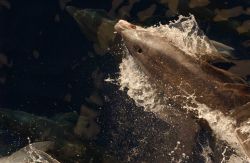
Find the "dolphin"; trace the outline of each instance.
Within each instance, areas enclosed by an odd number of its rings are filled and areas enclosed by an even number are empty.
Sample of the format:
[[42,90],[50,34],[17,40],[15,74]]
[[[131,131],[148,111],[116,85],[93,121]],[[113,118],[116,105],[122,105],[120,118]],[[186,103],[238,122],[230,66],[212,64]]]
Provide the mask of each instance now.
[[[211,108],[221,110],[226,114],[230,114],[234,116],[243,114],[231,114],[229,110],[237,110],[245,113],[244,109],[233,109],[241,106],[248,101],[248,97],[243,99],[242,99],[240,94],[244,93],[247,94],[247,90],[246,81],[236,75],[227,72],[212,65],[205,61],[201,62],[187,56],[180,50],[172,44],[166,46],[167,42],[149,34],[140,27],[132,24],[125,21],[111,20],[104,11],[89,9],[79,9],[72,6],[67,6],[66,11],[72,15],[78,24],[86,38],[100,47],[105,52],[107,52],[107,48],[116,54],[124,54],[119,51],[124,49],[116,44],[120,42],[120,36],[115,34],[114,31],[116,31],[122,35],[126,45],[132,55],[137,61],[137,62],[151,78],[160,92],[163,90],[168,97],[171,96],[174,103],[186,105],[187,104],[194,106],[194,104],[185,97],[193,93],[198,83],[200,91],[205,88],[204,92],[196,92],[196,97],[199,102],[206,104]],[[177,134],[182,140],[186,147],[180,151],[180,153],[187,150],[185,153],[190,154],[193,147],[192,145],[199,128],[193,118],[189,116],[185,116],[187,112],[173,111],[171,109],[171,124],[178,129]],[[135,55],[142,50],[143,54],[145,49],[157,50],[161,52],[158,57],[167,52],[174,55],[171,57],[176,57],[175,63],[170,60],[171,65],[167,65],[168,62],[157,58],[157,56],[151,56],[149,55],[139,58]],[[233,48],[226,46],[223,44],[210,40],[211,44],[220,52],[227,55],[231,55]],[[230,92],[234,90],[238,90],[238,98],[233,102],[230,97],[225,102],[223,94],[230,96]],[[217,92],[217,94],[211,94],[210,96],[210,89],[214,89],[211,92]],[[132,46],[134,45],[146,45],[142,48],[137,48],[141,46]],[[137,33],[141,33],[142,36],[135,37]],[[182,86],[180,90],[179,83],[181,80]],[[218,90],[224,88],[224,93],[223,93]],[[182,63],[180,59],[186,59],[186,61]],[[245,140],[241,135],[239,139]],[[200,83],[199,78],[201,78],[203,83]],[[158,116],[163,116],[163,114],[159,113]],[[189,82],[187,78],[193,79]],[[156,61],[161,63],[151,63]],[[169,74],[172,78],[167,78]],[[159,67],[152,66],[157,64]],[[180,76],[182,71],[183,78]],[[201,97],[204,95],[207,99]],[[242,122],[239,121],[239,127]],[[218,89],[217,86],[223,87]],[[201,98],[197,98],[199,94]],[[224,101],[224,105],[220,103]],[[152,44],[149,44],[151,39]],[[165,117],[159,117],[161,118],[166,119]],[[235,117],[235,119],[241,119],[236,117]],[[106,37],[107,33],[109,37]],[[178,68],[180,71],[176,71]],[[170,70],[167,73],[166,70]],[[225,106],[226,103],[229,106]],[[188,130],[188,134],[185,132]],[[182,136],[184,132],[186,134]],[[162,77],[165,75],[166,78]]]
[[116,23],[116,21],[111,19],[105,11],[106,10],[88,9],[80,9],[72,6],[68,6],[67,5],[66,10],[75,20],[78,24],[82,32],[88,40],[90,40],[93,44],[94,42],[94,48],[97,54],[104,54],[108,52],[110,47],[116,39],[114,33],[114,26]]
[[193,98],[188,97],[195,97],[195,101],[201,104],[203,104],[212,109],[221,111],[225,116],[229,116],[235,119],[236,123],[235,130],[242,148],[248,157],[250,158],[250,131],[240,130],[241,125],[248,123],[250,116],[250,86],[241,78],[234,74],[214,66],[205,60],[198,60],[186,54],[186,52],[180,49],[167,39],[163,37],[159,37],[139,26],[130,23],[124,20],[120,20],[115,26],[115,30],[122,36],[125,45],[132,56],[144,72],[149,76],[152,83],[157,89],[162,91],[172,100],[176,103],[180,104],[183,106],[198,107],[197,103],[193,103]]
[[9,156],[4,157],[0,158],[0,163],[15,163],[36,162],[57,163],[61,163],[45,152],[54,148],[54,143],[50,141],[46,141],[42,142],[38,142],[30,144],[15,152]]

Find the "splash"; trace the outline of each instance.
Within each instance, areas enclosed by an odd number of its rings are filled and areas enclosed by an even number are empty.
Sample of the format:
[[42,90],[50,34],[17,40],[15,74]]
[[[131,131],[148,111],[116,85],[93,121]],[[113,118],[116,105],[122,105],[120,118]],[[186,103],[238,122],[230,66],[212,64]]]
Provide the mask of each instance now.
[[[201,33],[197,24],[195,20],[194,16],[190,15],[189,17],[180,16],[178,20],[171,22],[167,25],[162,25],[145,28],[142,30],[146,30],[149,32],[153,32],[157,36],[161,37],[165,37],[171,41],[175,45],[186,52],[189,55],[197,59],[201,58],[201,55],[208,55],[212,56],[216,50],[204,34]],[[120,66],[120,74],[119,81],[121,90],[128,89],[127,93],[129,97],[133,99],[138,106],[142,106],[147,111],[159,114],[162,109],[166,109],[167,104],[165,99],[162,99],[162,97],[158,96],[156,89],[153,88],[149,81],[147,76],[143,72],[130,55],[124,57]],[[226,142],[228,146],[234,149],[236,154],[231,155],[230,159],[226,160],[224,156],[226,151],[222,152],[223,158],[222,162],[233,162],[237,159],[237,162],[248,162],[247,158],[245,155],[244,151],[239,144],[237,137],[235,133],[235,121],[232,119],[226,116],[221,112],[216,110],[213,110],[205,105],[197,103],[194,96],[190,95],[188,98],[193,100],[194,103],[198,105],[198,107],[194,108],[187,106],[182,106],[188,110],[195,111],[198,113],[198,118],[206,119],[217,138],[221,140]],[[249,131],[249,124],[242,126],[240,130]],[[206,152],[204,148],[204,156]]]
[[178,48],[186,53],[196,59],[200,59],[208,56],[211,58],[215,57],[216,58],[221,58],[217,52],[216,48],[213,45],[209,40],[203,33],[199,28],[198,24],[195,19],[196,18],[192,15],[191,15],[187,17],[180,15],[178,19],[174,21],[172,21],[168,24],[164,25],[161,24],[146,28],[144,29],[146,30],[153,33],[157,36],[159,37],[163,37],[169,40],[169,42],[172,42],[174,46],[178,47]]
[[[162,111],[166,111],[166,109],[173,109],[172,105],[167,102],[169,98],[161,96],[156,89],[151,86],[150,82],[148,82],[148,78],[143,72],[130,55],[128,55],[123,58],[122,62],[119,67],[120,69],[120,75],[118,79],[117,79],[115,83],[119,83],[120,87],[120,90],[127,90],[127,92],[128,96],[134,100],[136,105],[140,107],[143,107],[145,111],[149,112],[153,112],[156,116],[160,116],[162,120],[162,118],[166,120],[171,121],[171,115],[161,115]],[[171,157],[171,162],[184,162],[189,159],[189,156],[184,153],[182,153],[182,155],[177,156],[176,153],[181,145],[181,141],[177,140],[176,145],[167,155]],[[127,157],[129,157],[128,161],[136,155],[134,154],[138,154],[139,150],[143,150],[141,149],[136,149],[137,153],[133,152]],[[108,78],[107,82],[113,83],[114,79],[113,79]]]
[[[146,111],[157,112],[163,110],[166,106],[162,104],[162,99],[157,96],[157,91],[151,85],[148,81],[148,77],[144,74],[137,64],[135,63],[133,58],[129,55],[123,59],[123,60],[119,67],[120,69],[120,74],[121,74],[118,81],[120,82],[120,89],[123,90],[126,88],[129,88],[127,92],[128,96],[132,98],[133,98],[136,103],[137,106],[142,106],[144,107]],[[137,79],[135,80],[130,80],[132,79]],[[130,71],[132,70],[133,72]]]
[[[152,113],[159,114],[163,109],[167,109],[166,106],[170,108],[173,106],[166,104],[167,100],[163,99],[162,100],[162,96],[157,95],[157,90],[152,87],[147,77],[139,67],[133,59],[132,56],[128,55],[129,56],[125,57],[120,65],[120,76],[118,81],[120,82],[120,89],[123,90],[126,88],[128,89],[127,93],[129,97],[133,99],[137,106],[141,106],[147,111],[154,112]],[[217,138],[226,142],[229,146],[233,148],[237,154],[239,160],[245,160],[244,152],[240,147],[237,137],[235,133],[235,121],[230,118],[225,116],[222,112],[215,110],[211,109],[205,105],[197,103],[194,97],[190,95],[189,99],[192,98],[194,103],[198,104],[198,108],[193,108],[188,106],[184,106],[187,110],[192,111],[198,111],[198,118],[202,118],[207,120],[210,126],[214,132]],[[227,162],[231,162],[228,159]]]
[[60,163],[60,162],[53,158],[48,154],[45,152],[44,151],[48,150],[53,143],[49,141],[33,143],[33,144],[30,143],[30,139],[28,137],[29,145],[15,152],[9,156],[8,156],[1,158],[0,159],[0,163]]
[[30,140],[28,137],[29,145],[24,148],[24,152],[25,151],[27,156],[24,159],[24,163],[52,163],[60,163],[60,162],[51,157],[51,156],[43,151],[42,151],[38,149],[32,145]]
[[[198,112],[198,118],[201,118],[206,119],[214,133],[217,138],[218,139],[224,141],[232,148],[233,148],[235,153],[237,154],[238,160],[243,160],[238,163],[250,162],[248,161],[250,161],[247,157],[238,140],[237,136],[235,132],[236,128],[235,127],[236,123],[234,119],[224,115],[221,111],[216,110],[212,110],[212,109],[203,104],[201,104],[196,101],[194,96],[190,96],[189,98],[192,98],[193,102],[194,103],[198,105],[197,109],[192,107],[186,106],[184,106],[184,108]],[[226,160],[225,155],[225,153],[227,149],[227,146],[222,154],[223,158],[224,159],[220,162],[223,163],[234,163],[229,160]],[[249,126],[244,126],[245,128],[249,128]]]

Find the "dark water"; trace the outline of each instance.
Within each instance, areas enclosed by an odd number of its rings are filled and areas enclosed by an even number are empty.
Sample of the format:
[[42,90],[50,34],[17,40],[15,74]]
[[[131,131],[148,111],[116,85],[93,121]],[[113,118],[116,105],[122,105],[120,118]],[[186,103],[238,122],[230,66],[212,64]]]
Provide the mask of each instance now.
[[[132,100],[128,98],[124,92],[119,92],[117,87],[104,82],[104,86],[99,92],[103,101],[107,95],[112,99],[101,106],[91,103],[87,99],[95,89],[92,73],[97,69],[102,73],[104,77],[113,76],[117,76],[119,61],[111,55],[97,55],[91,56],[88,52],[94,52],[92,44],[83,34],[76,22],[64,9],[60,8],[59,1],[55,0],[33,0],[20,1],[8,0],[12,7],[0,7],[0,53],[7,57],[8,64],[3,66],[0,59],[0,77],[6,81],[0,83],[0,108],[22,111],[38,116],[42,116],[50,118],[60,114],[74,111],[78,114],[82,104],[88,106],[100,114],[98,115],[97,122],[100,127],[100,132],[95,139],[83,140],[88,148],[86,153],[87,157],[83,159],[83,162],[89,162],[93,157],[96,162],[103,160],[103,153],[107,153],[107,155],[114,155],[115,159],[126,162],[124,158],[127,152],[138,145],[138,138],[143,133],[150,139],[157,144],[161,141],[161,137],[155,138],[158,132],[168,129],[168,124],[158,119],[152,114],[143,112],[141,108],[137,109]],[[186,5],[187,1],[180,1],[178,14],[184,14],[193,13],[196,17],[201,29],[212,39],[220,41],[229,45],[236,49],[235,55],[241,59],[250,59],[249,46],[242,45],[244,41],[250,40],[250,32],[239,34],[236,30],[237,24],[250,19],[248,15],[243,14],[233,18],[229,18],[227,21],[215,22],[211,21],[210,15],[216,15],[212,12],[217,8],[232,8],[236,6],[242,6],[245,10],[250,6],[249,1],[245,0],[232,2],[220,1],[213,1],[207,6],[190,10]],[[144,0],[134,4],[130,12],[130,16],[124,16],[127,20],[151,25],[160,22],[167,22],[175,17],[165,17],[165,13],[168,8],[153,0]],[[8,152],[13,151],[27,144],[27,137],[30,136],[24,129],[15,130],[15,127],[10,128],[6,127],[11,125],[2,123],[0,130],[0,155],[6,155]],[[67,4],[81,8],[103,9],[109,11],[112,7],[111,1],[83,0],[73,0]],[[152,5],[157,4],[156,10],[152,16],[146,22],[141,22],[136,14]],[[144,153],[153,153],[160,156],[160,153],[152,152],[154,147],[153,143],[150,145],[141,147],[149,150],[133,159],[132,162],[140,162],[142,158],[149,162],[153,162],[153,158]],[[124,123],[129,122],[122,128],[118,127],[118,120]],[[117,13],[119,9],[128,4],[126,0],[116,9]],[[134,130],[133,126],[137,126],[138,130],[138,134],[132,135]],[[139,122],[135,121],[135,119],[143,117]],[[32,141],[36,140],[35,136],[31,137]],[[203,10],[207,7],[212,11]],[[3,121],[6,123],[12,123],[8,121]],[[70,96],[70,100],[65,99]],[[76,123],[76,119],[71,123]],[[76,162],[78,159],[70,161]],[[109,143],[112,141],[116,143]]]

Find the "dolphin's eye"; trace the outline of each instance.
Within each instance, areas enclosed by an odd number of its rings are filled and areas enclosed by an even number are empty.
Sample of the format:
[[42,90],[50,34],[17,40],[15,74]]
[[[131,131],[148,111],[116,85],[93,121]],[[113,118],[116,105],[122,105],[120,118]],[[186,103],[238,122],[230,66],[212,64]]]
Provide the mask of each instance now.
[[142,49],[140,47],[137,51],[138,53],[142,53]]
[[143,51],[141,47],[137,45],[136,46],[135,44],[134,49],[137,53],[141,54]]

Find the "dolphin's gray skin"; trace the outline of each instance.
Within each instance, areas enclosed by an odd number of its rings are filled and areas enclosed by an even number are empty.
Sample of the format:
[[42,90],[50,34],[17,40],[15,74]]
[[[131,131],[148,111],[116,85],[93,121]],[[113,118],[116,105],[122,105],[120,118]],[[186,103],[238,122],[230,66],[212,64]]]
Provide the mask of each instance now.
[[[220,110],[226,115],[230,115],[236,119],[237,124],[236,128],[238,127],[250,117],[250,88],[244,80],[233,74],[215,67],[204,61],[197,60],[187,55],[183,51],[179,49],[166,39],[155,36],[154,34],[147,31],[138,26],[129,23],[123,20],[121,20],[116,24],[115,29],[123,38],[125,44],[129,52],[144,71],[150,78],[159,90],[163,90],[165,94],[177,103],[184,105],[189,105],[195,107],[197,106],[187,99],[187,96],[194,95],[197,102],[204,104],[213,109]],[[250,133],[243,134],[240,130],[236,130],[240,141],[246,153],[250,158],[250,142],[248,139]]]
[[103,10],[87,9],[81,9],[71,6],[66,6],[66,11],[75,19],[79,26],[81,30],[87,39],[94,43],[94,47],[97,53],[102,54],[103,54],[107,53],[109,48],[113,48],[111,47],[114,43],[115,39],[114,30],[114,26],[116,23],[116,21],[109,18],[107,13]]

